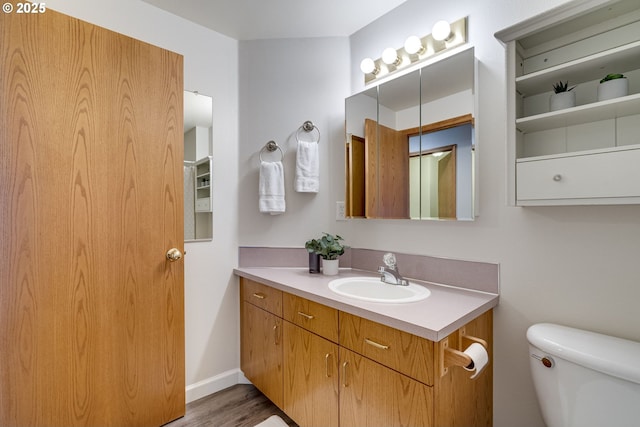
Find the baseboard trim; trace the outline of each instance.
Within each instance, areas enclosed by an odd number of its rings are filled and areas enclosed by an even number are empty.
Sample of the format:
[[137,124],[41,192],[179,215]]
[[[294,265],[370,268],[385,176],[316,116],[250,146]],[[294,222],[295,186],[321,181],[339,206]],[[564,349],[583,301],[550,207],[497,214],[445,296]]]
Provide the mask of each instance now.
[[189,385],[186,388],[186,403],[189,403],[232,386],[238,384],[250,383],[239,369],[233,369]]

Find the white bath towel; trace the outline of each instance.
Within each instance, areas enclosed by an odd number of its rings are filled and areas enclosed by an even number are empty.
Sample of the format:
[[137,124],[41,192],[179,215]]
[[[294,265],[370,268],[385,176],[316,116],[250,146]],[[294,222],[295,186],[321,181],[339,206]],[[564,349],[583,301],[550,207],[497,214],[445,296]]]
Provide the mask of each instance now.
[[315,193],[319,192],[319,151],[317,142],[298,141],[296,160],[296,171],[294,188],[298,192],[310,192]]
[[259,189],[259,208],[260,212],[267,213],[274,215],[280,214],[285,212],[284,170],[282,162],[268,162],[262,161],[260,166]]

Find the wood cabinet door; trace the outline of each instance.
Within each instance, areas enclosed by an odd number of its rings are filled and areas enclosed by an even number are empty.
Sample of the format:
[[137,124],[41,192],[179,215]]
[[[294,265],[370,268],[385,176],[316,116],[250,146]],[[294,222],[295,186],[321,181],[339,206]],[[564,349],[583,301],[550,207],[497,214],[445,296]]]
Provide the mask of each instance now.
[[241,319],[241,368],[245,376],[277,406],[283,410],[283,372],[282,319],[249,303],[243,301]]
[[395,371],[341,347],[339,360],[340,366],[340,427],[409,427],[433,426],[433,388],[425,385]]
[[171,248],[183,248],[183,61],[182,56],[52,11],[39,14],[0,13],[0,255],[0,426],[159,426],[185,414],[183,261],[169,262],[164,255]]
[[283,342],[285,351],[284,364],[284,411],[301,426],[308,427],[338,427],[338,346],[331,342],[293,324],[285,321]]

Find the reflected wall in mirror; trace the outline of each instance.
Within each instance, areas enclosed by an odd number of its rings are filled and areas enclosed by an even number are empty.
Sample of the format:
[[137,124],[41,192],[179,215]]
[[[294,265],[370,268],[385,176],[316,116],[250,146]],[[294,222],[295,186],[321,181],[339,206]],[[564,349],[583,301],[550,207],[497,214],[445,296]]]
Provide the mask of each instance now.
[[347,98],[345,103],[346,143],[346,189],[345,206],[348,217],[415,219],[474,219],[474,153],[475,61],[473,48],[467,48],[409,73]]
[[184,91],[184,207],[185,241],[207,241],[212,239],[212,199],[211,189],[212,167],[212,98],[195,92]]

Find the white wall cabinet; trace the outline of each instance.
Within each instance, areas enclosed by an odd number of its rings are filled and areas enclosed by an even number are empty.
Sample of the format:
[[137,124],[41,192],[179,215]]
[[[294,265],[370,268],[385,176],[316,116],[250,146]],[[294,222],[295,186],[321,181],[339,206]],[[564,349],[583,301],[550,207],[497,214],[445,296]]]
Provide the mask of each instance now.
[[[640,3],[636,0],[605,1],[601,0],[579,0],[562,5],[550,11],[497,33],[496,37],[505,43],[507,51],[508,113],[508,194],[510,205],[543,205],[634,204],[640,203],[640,182],[638,170],[640,155]],[[629,89],[627,96],[600,101],[597,96],[599,81],[609,73],[623,73],[626,77]],[[575,87],[576,106],[550,112],[549,99],[553,92],[553,85],[561,81]]]

